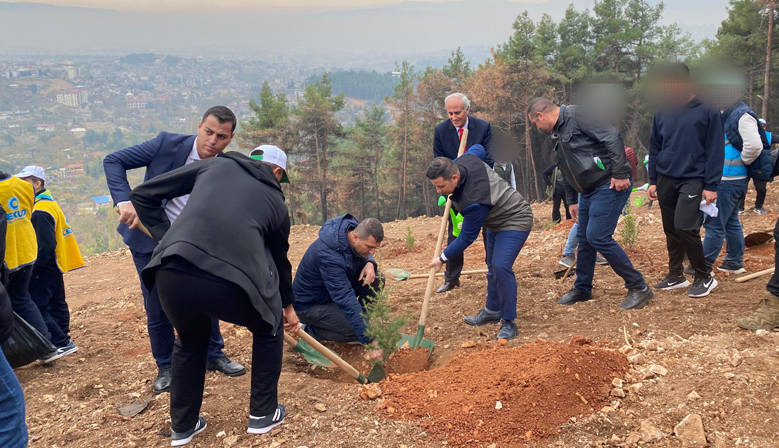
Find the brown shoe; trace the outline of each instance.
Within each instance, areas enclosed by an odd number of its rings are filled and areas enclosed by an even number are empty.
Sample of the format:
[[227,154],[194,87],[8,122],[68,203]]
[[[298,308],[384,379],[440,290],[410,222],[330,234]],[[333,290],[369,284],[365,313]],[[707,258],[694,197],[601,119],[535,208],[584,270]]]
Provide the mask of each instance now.
[[762,299],[756,310],[752,314],[747,317],[739,319],[737,321],[738,326],[746,330],[756,331],[760,329],[771,330],[775,328],[779,328],[779,297],[765,290]]

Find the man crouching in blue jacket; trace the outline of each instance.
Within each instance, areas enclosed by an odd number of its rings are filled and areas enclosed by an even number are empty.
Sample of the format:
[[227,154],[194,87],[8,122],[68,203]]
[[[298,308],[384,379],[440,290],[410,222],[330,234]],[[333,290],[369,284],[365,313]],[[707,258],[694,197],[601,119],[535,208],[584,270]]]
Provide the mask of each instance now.
[[[372,289],[378,289],[383,282],[381,274],[377,275],[377,264],[373,255],[382,242],[384,234],[381,222],[374,218],[368,218],[359,223],[350,213],[326,221],[320,230],[318,239],[309,247],[299,265],[293,284],[295,296],[294,308],[307,333],[318,340],[344,343],[356,342],[377,347],[377,343],[365,336],[365,323],[362,316],[366,301],[372,300]],[[382,352],[377,349],[370,352],[371,359],[381,359]]]

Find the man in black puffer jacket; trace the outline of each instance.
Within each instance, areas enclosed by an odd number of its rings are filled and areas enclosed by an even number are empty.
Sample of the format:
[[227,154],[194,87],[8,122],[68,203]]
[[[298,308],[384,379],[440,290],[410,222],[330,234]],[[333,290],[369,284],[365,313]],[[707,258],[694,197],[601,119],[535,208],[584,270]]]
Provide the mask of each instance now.
[[[299,329],[299,322],[292,305],[294,298],[290,263],[287,257],[290,222],[280,183],[285,176],[284,167],[249,158],[237,152],[231,152],[220,158],[213,158],[187,165],[149,180],[135,189],[129,196],[140,220],[159,243],[141,277],[149,290],[156,285],[162,307],[178,333],[172,357],[171,410],[173,446],[184,445],[205,428],[205,419],[199,415],[203,393],[212,317],[246,327],[253,333],[249,433],[266,433],[285,419],[285,408],[277,402],[277,385],[281,369],[283,342],[282,323],[287,331],[294,333]],[[164,201],[184,195],[191,195],[178,218],[171,225],[163,206]]]
[[557,106],[544,98],[537,98],[531,102],[528,108],[528,118],[541,130],[552,134],[559,167],[566,181],[566,193],[571,214],[578,223],[578,260],[575,286],[557,302],[566,306],[592,299],[592,283],[597,253],[601,253],[615,272],[624,279],[628,294],[620,305],[621,309],[642,309],[654,295],[647,286],[641,273],[636,270],[623,250],[613,238],[617,223],[631,193],[632,183],[632,170],[627,160],[624,143],[617,129],[603,120],[599,122],[592,111],[583,113],[574,106]]

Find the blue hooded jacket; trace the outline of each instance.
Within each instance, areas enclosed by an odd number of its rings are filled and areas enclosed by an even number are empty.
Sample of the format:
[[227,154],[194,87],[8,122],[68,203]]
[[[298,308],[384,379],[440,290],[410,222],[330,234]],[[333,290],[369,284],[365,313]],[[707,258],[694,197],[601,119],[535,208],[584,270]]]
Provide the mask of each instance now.
[[365,323],[361,314],[363,310],[352,287],[351,280],[355,278],[367,261],[372,262],[376,268],[376,263],[372,256],[364,258],[355,252],[350,245],[347,237],[348,231],[356,228],[359,223],[352,215],[346,214],[326,221],[319,232],[319,237],[307,250],[298,267],[293,284],[295,298],[294,307],[296,311],[303,311],[318,305],[334,302],[344,314],[362,343],[366,344],[372,341],[365,336]]

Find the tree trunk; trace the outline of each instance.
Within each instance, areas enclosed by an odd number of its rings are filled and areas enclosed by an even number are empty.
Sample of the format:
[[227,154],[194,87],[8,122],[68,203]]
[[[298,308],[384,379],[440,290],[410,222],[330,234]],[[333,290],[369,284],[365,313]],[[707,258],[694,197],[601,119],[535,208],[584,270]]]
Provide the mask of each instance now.
[[323,224],[327,221],[328,217],[327,208],[327,131],[326,126],[323,127],[322,160],[322,177],[323,181],[321,185],[321,206],[322,210]]
[[318,122],[315,121],[314,125],[314,129],[315,151],[317,162],[317,172],[320,183],[320,206],[324,212],[324,204],[322,192],[323,192],[325,183],[322,174],[322,165],[320,152],[319,147],[319,133]]
[[[541,198],[538,187],[537,177],[532,148],[532,144],[530,136],[530,123],[526,115],[525,120],[525,146],[529,156],[530,164],[531,178],[529,179],[532,183],[534,189],[535,195],[535,199],[539,201],[541,200]],[[526,88],[525,90],[525,104],[529,104],[528,101],[528,93]]]
[[374,158],[374,176],[375,188],[377,215],[377,219],[381,222],[381,200],[378,176],[379,158],[379,147],[378,142],[374,142],[375,151]]
[[764,90],[762,106],[762,117],[767,120],[768,114],[769,101],[770,93],[770,79],[772,48],[773,29],[774,21],[774,10],[775,6],[773,0],[768,5],[768,30],[766,52],[766,62],[764,80]]

